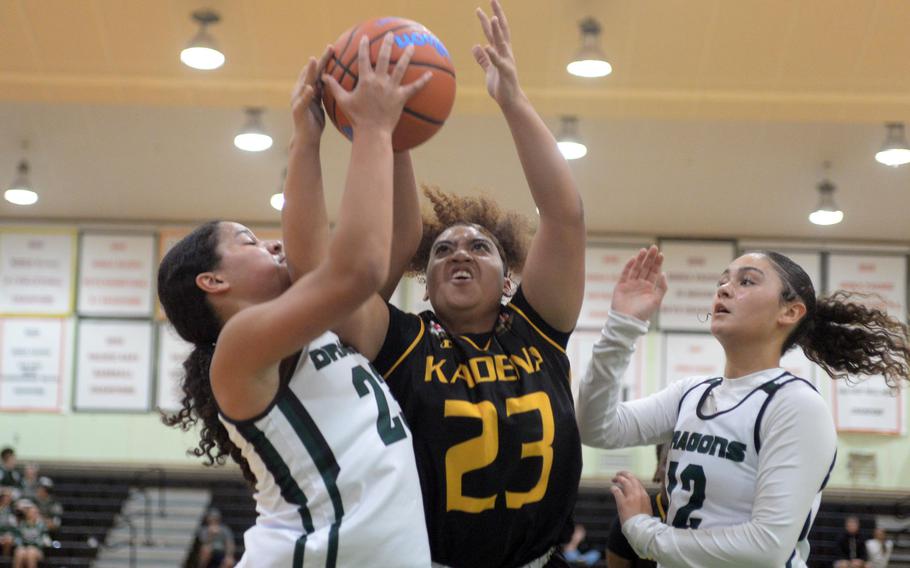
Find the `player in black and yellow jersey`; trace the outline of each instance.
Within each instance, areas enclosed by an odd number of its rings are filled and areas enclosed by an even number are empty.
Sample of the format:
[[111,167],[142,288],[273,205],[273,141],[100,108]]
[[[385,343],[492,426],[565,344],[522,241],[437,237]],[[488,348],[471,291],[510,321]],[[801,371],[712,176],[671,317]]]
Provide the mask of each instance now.
[[[486,86],[507,120],[533,199],[539,210],[539,226],[527,247],[519,215],[501,213],[491,200],[465,198],[428,190],[436,216],[422,221],[416,192],[395,192],[395,229],[414,226],[410,234],[397,231],[393,247],[393,264],[413,257],[411,268],[427,275],[427,294],[434,310],[418,315],[405,314],[375,296],[337,332],[342,339],[370,357],[400,403],[413,434],[433,560],[437,565],[457,567],[566,566],[557,546],[570,535],[581,465],[581,451],[570,389],[570,370],[564,347],[579,315],[584,289],[585,231],[582,204],[570,171],[549,130],[521,90],[512,53],[509,27],[500,5],[494,0],[492,17],[476,11],[490,46],[474,46],[474,57],[486,74]],[[521,272],[521,286],[513,287],[510,275]]]

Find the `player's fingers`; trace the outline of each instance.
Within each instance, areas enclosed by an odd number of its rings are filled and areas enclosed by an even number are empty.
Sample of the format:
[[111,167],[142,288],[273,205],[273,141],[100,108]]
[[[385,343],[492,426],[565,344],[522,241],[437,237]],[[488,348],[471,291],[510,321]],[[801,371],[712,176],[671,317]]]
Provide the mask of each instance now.
[[482,29],[486,38],[488,42],[493,43],[493,38],[492,31],[489,19],[482,9],[478,7],[475,12],[477,16],[480,21]]
[[505,41],[507,42],[511,41],[509,25],[505,14],[498,0],[492,0],[491,3],[492,10],[494,14],[498,19]]
[[632,257],[626,262],[624,266],[618,282],[622,283],[628,280],[633,266],[635,262],[636,257]]
[[413,45],[408,45],[407,47],[399,58],[392,72],[392,80],[394,84],[400,84],[409,64],[415,49]]
[[487,58],[486,51],[479,45],[475,45],[472,49],[472,53],[476,61],[481,67],[485,72],[491,64],[488,56]]
[[328,62],[334,55],[334,50],[332,45],[327,45],[325,50],[318,60],[317,65],[316,74],[314,77],[314,79],[321,76]]
[[366,75],[372,73],[373,69],[369,55],[369,41],[366,35],[362,35],[358,49],[358,71],[360,75]]
[[638,280],[641,276],[643,265],[644,260],[647,253],[646,249],[640,249],[636,256],[629,276],[631,280]]
[[335,78],[327,74],[322,74],[322,80],[324,85],[331,93],[336,100],[342,100],[346,98],[349,93],[339,85]]
[[389,62],[391,54],[393,34],[390,32],[385,34],[382,41],[377,60],[376,68],[375,69],[377,74],[383,75],[388,74]]
[[493,43],[501,54],[507,52],[507,45],[498,16],[493,16],[490,21],[493,37]]
[[432,77],[432,72],[427,71],[417,80],[403,87],[403,89],[405,96],[405,100],[409,99],[426,86]]

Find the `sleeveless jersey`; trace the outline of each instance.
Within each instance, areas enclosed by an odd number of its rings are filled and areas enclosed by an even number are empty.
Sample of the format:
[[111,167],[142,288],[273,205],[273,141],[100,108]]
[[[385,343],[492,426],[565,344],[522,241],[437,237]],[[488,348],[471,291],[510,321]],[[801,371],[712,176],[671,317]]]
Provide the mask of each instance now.
[[238,566],[259,567],[316,567],[351,566],[426,567],[430,561],[421,499],[411,437],[398,406],[381,378],[362,355],[340,343],[336,335],[327,332],[312,342],[300,357],[291,380],[280,388],[273,402],[257,417],[237,422],[220,415],[233,443],[239,447],[256,478],[256,524],[244,534],[245,554]]
[[[683,394],[668,456],[666,484],[670,502],[666,522],[676,528],[703,529],[741,524],[750,521],[757,482],[761,443],[760,430],[762,417],[771,400],[781,389],[816,388],[810,383],[785,371],[748,392],[735,406],[717,412],[711,403],[712,392],[724,379],[714,378],[697,383]],[[808,534],[821,502],[821,491],[827,482],[827,476],[815,498],[800,533],[796,548],[792,552],[786,566],[804,566],[808,553]]]
[[389,304],[390,322],[385,342],[374,362],[401,405],[413,432],[433,561],[452,567],[519,566],[540,557],[572,533],[572,516],[581,470],[581,451],[570,385],[570,370],[565,348],[569,335],[553,329],[529,306],[520,288],[510,303],[502,307],[497,323],[489,334],[451,335],[429,310],[418,315],[406,314]]

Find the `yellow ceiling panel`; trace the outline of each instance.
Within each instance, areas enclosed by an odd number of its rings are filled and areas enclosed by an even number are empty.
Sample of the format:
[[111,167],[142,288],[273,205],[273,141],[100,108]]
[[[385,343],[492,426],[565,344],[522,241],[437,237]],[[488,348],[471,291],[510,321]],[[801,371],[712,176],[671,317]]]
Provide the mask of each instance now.
[[37,55],[42,71],[48,72],[77,73],[108,73],[113,71],[111,63],[109,39],[104,33],[100,8],[93,0],[69,0],[65,2],[22,2],[22,7],[35,40]]

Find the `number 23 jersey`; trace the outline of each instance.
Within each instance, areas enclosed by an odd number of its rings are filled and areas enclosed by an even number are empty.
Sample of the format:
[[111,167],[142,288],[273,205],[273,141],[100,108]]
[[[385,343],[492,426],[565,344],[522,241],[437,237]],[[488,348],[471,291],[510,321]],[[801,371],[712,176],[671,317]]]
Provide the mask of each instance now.
[[565,348],[569,335],[552,329],[529,305],[520,288],[510,303],[502,308],[492,333],[456,335],[448,333],[430,310],[418,315],[404,313],[389,304],[390,320],[387,337],[374,363],[401,406],[412,431],[433,561],[450,566],[519,566],[547,553],[570,529],[581,469],[581,451],[570,385],[570,370]]

